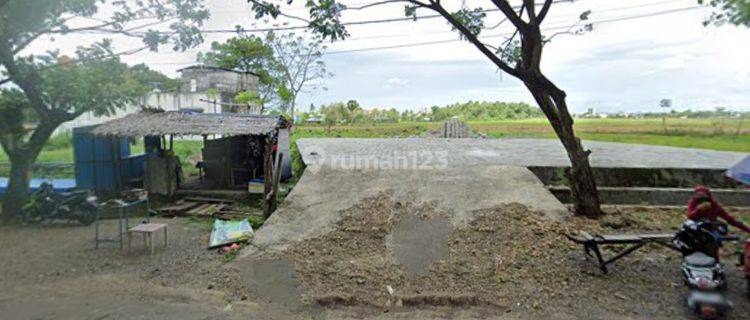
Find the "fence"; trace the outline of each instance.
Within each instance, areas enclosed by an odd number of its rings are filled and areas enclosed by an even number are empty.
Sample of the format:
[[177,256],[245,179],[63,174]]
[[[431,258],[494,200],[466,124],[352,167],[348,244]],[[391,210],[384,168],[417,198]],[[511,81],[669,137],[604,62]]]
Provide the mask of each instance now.
[[[74,178],[75,176],[73,163],[52,162],[47,162],[43,163],[36,163],[32,165],[32,172],[31,176],[34,178],[51,179],[70,178]],[[3,161],[0,165],[0,177],[9,177],[11,164]]]

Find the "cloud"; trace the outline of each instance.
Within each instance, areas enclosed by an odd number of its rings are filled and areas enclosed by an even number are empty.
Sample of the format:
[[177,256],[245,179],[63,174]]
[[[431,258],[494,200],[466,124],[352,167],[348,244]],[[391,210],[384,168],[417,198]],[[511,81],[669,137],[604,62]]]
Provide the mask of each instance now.
[[385,84],[383,86],[384,89],[396,89],[405,87],[409,82],[409,80],[398,78],[400,77],[392,77],[388,79],[387,79]]

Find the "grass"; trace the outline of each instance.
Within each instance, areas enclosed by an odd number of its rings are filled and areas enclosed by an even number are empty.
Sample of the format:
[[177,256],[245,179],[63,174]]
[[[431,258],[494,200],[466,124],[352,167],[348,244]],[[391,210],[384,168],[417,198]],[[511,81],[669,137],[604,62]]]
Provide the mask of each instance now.
[[[577,134],[585,140],[608,141],[626,143],[696,148],[726,151],[750,152],[750,120],[746,120],[743,127],[738,119],[667,119],[666,132],[660,119],[577,119],[575,126]],[[301,125],[296,127],[291,138],[295,173],[302,170],[298,162],[295,145],[297,139],[316,137],[343,138],[392,138],[417,136],[440,128],[441,123],[412,122],[386,123],[330,126],[316,125]],[[517,137],[547,138],[555,139],[554,132],[546,119],[537,119],[469,121],[473,130],[494,138]],[[74,161],[70,133],[54,136],[44,148],[38,159],[37,163],[70,163]],[[180,157],[186,175],[197,174],[197,169],[187,160],[201,151],[202,141],[194,140],[174,140],[174,152]],[[73,168],[65,168],[53,173],[34,171],[35,176],[64,177],[73,177]],[[0,176],[6,176],[9,170],[7,155],[0,150]],[[132,154],[143,152],[142,143],[137,143],[131,146]],[[740,127],[744,128],[737,132]]]
[[[666,132],[660,119],[577,119],[575,126],[576,132],[583,140],[610,141],[614,142],[697,148],[726,151],[750,152],[750,121],[746,121],[741,132],[736,134],[741,122],[737,119],[667,119]],[[407,122],[369,125],[334,126],[330,127],[319,125],[309,126],[303,125],[296,128],[293,138],[314,137],[355,137],[370,138],[403,137],[419,135],[432,130],[439,130],[440,123]],[[535,119],[513,120],[470,121],[469,124],[474,131],[495,138],[522,137],[555,139],[554,131],[546,119],[536,118]]]

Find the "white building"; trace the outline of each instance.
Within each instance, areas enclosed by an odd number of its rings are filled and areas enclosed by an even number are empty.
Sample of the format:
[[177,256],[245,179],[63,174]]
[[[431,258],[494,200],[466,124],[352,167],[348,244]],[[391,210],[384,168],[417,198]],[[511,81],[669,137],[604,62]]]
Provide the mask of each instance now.
[[241,72],[229,69],[200,65],[196,65],[178,70],[181,75],[181,85],[177,91],[165,92],[156,89],[140,98],[138,102],[119,110],[111,116],[96,116],[91,112],[86,113],[72,121],[67,122],[61,125],[58,131],[63,131],[82,126],[97,124],[132,113],[137,112],[145,108],[155,108],[167,111],[176,111],[184,109],[199,110],[205,113],[238,112],[258,113],[259,108],[254,106],[245,106],[233,103],[234,96],[239,92],[245,91],[257,94],[259,89],[259,77],[253,73]]

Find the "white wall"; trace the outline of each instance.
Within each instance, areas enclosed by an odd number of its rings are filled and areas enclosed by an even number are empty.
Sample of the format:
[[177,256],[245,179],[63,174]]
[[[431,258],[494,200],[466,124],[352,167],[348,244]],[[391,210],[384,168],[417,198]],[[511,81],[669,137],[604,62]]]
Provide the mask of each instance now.
[[[211,103],[200,101],[200,99],[209,100],[205,93],[152,92],[143,96],[138,103],[130,105],[123,109],[118,110],[115,114],[108,116],[96,117],[93,113],[89,112],[84,114],[72,121],[67,122],[63,124],[58,128],[58,132],[70,130],[76,127],[98,124],[112,119],[119,118],[132,113],[139,112],[143,106],[151,108],[158,108],[167,111],[175,111],[186,108],[195,108],[204,110],[204,113],[214,113],[214,107]],[[217,105],[216,112],[221,112],[221,107]]]

